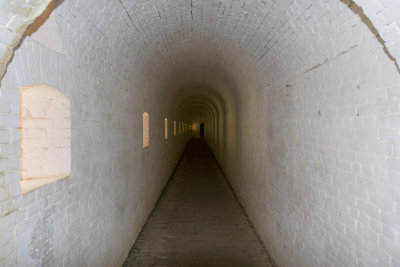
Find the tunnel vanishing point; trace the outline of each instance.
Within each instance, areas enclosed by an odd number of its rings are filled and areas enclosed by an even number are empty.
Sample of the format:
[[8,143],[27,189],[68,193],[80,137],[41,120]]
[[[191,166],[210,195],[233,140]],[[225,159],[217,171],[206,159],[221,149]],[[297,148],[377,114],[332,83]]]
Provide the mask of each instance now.
[[61,0],[0,0],[0,266],[121,266],[179,160],[190,138],[200,136],[200,125],[207,143],[273,260],[279,266],[400,266],[400,1],[396,0]]

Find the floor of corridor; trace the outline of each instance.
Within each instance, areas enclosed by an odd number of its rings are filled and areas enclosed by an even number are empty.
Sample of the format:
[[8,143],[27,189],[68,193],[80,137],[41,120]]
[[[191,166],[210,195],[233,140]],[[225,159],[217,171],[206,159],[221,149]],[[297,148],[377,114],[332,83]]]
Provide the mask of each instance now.
[[125,262],[124,266],[273,266],[269,262],[267,254],[258,239],[242,208],[233,193],[217,163],[213,157],[204,139],[191,139],[172,177],[149,218]]

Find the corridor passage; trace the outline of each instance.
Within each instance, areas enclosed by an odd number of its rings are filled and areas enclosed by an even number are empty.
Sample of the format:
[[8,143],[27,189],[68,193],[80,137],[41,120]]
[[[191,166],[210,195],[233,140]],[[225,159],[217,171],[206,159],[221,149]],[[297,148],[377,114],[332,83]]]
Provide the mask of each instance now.
[[192,139],[189,143],[183,156],[172,177],[129,254],[124,266],[272,266],[266,253],[256,236],[242,208],[235,197],[225,178],[206,143],[203,139]]

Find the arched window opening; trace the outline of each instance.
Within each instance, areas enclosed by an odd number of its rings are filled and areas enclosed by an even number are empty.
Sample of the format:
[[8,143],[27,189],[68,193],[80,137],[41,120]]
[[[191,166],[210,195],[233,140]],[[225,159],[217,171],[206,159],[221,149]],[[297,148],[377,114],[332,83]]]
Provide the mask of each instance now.
[[174,136],[176,136],[176,121],[174,119]]
[[149,147],[149,114],[146,112],[144,112],[142,116],[143,124],[143,148],[148,147]]
[[45,85],[35,85],[20,88],[19,92],[20,108],[20,166],[21,192],[26,193],[47,184],[69,176],[71,171],[71,134],[70,111],[70,103],[68,98],[56,89]]
[[164,127],[165,125],[165,139],[168,139],[168,120],[166,117],[164,123],[165,121],[164,125],[165,123]]

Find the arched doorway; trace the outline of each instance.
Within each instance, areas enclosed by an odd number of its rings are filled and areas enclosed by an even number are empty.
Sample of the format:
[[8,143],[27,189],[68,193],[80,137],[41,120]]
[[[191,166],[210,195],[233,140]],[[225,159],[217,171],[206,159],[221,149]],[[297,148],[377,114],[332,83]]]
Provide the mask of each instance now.
[[200,126],[200,136],[204,136],[204,123],[201,123]]

